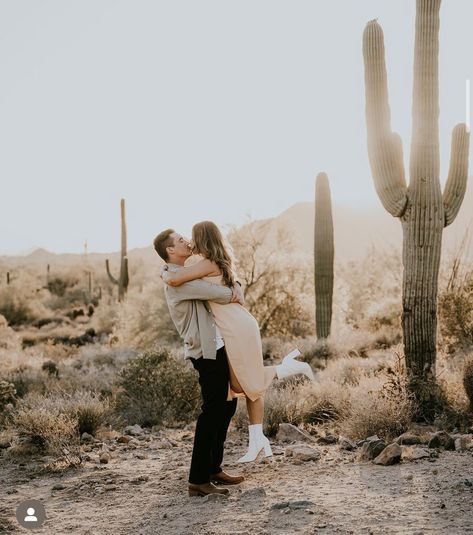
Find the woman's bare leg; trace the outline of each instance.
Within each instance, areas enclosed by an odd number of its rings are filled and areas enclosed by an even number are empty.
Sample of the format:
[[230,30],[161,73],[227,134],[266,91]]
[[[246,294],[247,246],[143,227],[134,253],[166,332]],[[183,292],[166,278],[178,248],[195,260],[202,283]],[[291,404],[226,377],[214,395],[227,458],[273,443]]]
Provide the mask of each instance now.
[[255,424],[259,424],[263,422],[264,414],[264,399],[262,396],[257,399],[253,401],[247,397],[246,399],[246,403],[250,424],[251,425]]
[[[261,397],[253,401],[246,396],[246,403],[247,409],[250,425],[263,423],[264,413],[264,399],[265,398]],[[239,393],[244,392],[229,362],[230,382],[231,387],[234,392]]]

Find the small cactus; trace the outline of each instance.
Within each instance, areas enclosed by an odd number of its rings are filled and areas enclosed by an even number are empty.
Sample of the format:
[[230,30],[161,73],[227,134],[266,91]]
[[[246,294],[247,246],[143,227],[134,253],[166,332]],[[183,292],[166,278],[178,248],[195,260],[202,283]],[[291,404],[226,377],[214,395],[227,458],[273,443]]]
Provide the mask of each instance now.
[[470,403],[470,411],[473,412],[473,359],[468,361],[464,369],[463,380],[463,384]]
[[121,246],[120,269],[119,279],[116,279],[111,273],[108,259],[106,259],[106,270],[109,278],[112,283],[118,285],[118,300],[122,301],[126,294],[129,282],[129,280],[127,250],[127,233],[125,215],[125,200],[121,198]]

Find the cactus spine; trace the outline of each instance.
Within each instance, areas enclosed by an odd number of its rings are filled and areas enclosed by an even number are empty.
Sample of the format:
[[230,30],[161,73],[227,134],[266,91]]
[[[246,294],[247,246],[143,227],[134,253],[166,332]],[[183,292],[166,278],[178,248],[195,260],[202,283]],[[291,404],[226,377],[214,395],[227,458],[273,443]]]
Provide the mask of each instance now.
[[106,270],[109,278],[112,283],[118,285],[118,300],[122,301],[126,294],[129,282],[127,248],[127,234],[125,214],[125,200],[121,199],[120,205],[121,211],[121,245],[120,268],[119,278],[117,280],[111,273],[108,259],[106,259]]
[[318,339],[326,339],[330,334],[332,311],[332,304],[334,277],[334,238],[331,199],[328,177],[326,173],[319,173],[316,178],[314,238],[314,271],[316,326],[316,334]]
[[443,228],[454,220],[460,208],[466,188],[468,168],[469,133],[464,124],[459,124],[453,129],[450,166],[446,184],[442,195],[439,178],[438,80],[439,16],[441,0],[417,0],[416,9],[413,98],[412,112],[413,124],[409,170],[410,182],[406,186],[401,138],[391,131],[383,32],[376,20],[368,22],[363,35],[363,50],[365,70],[366,111],[369,160],[376,190],[385,209],[392,215],[401,219],[403,233],[403,262],[402,321],[405,355],[410,384],[425,415],[430,409],[428,399],[435,381],[438,274]]

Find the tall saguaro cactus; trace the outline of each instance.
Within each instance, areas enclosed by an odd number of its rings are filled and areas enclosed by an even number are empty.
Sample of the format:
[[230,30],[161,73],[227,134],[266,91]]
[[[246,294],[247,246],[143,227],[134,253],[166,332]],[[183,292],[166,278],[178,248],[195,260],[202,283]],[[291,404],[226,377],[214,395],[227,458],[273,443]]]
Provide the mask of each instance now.
[[326,173],[319,173],[316,178],[315,207],[314,242],[314,272],[315,294],[316,328],[317,339],[326,339],[330,333],[332,314],[332,306],[334,275],[334,238],[331,199],[328,177]]
[[123,300],[126,294],[129,282],[127,248],[127,234],[125,214],[125,200],[121,198],[120,208],[121,206],[121,245],[120,268],[119,278],[117,279],[111,275],[108,258],[106,261],[106,269],[108,276],[112,283],[118,285],[118,297],[119,301]]
[[411,181],[406,186],[401,140],[398,134],[391,132],[383,32],[376,20],[370,21],[366,26],[363,37],[363,50],[365,70],[366,112],[369,160],[376,190],[385,209],[393,216],[401,219],[403,233],[403,259],[402,323],[406,364],[411,388],[416,395],[424,414],[430,410],[428,400],[435,377],[438,278],[443,228],[453,222],[459,210],[465,193],[468,169],[469,135],[465,123],[455,126],[452,136],[450,167],[443,195],[439,179],[439,117],[438,88],[439,15],[441,0],[417,0],[416,11],[412,118],[413,122],[409,172]]

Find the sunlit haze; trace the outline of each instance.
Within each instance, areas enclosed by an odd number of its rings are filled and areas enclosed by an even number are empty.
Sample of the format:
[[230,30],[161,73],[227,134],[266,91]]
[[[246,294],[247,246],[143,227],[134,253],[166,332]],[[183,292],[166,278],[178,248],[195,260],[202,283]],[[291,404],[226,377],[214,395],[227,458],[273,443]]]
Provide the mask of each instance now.
[[[113,251],[119,248],[119,199],[126,198],[129,248],[147,246],[161,229],[171,226],[188,235],[193,223],[208,218],[220,224],[241,224],[248,213],[254,218],[274,217],[299,201],[313,201],[315,176],[320,170],[327,172],[335,205],[379,207],[369,168],[366,144],[362,34],[366,22],[377,17],[384,30],[393,129],[401,134],[406,165],[409,158],[415,2],[367,0],[297,1],[267,0],[230,2],[208,1],[83,0],[79,2],[3,0],[0,5],[0,175],[3,189],[0,198],[0,254],[16,254],[39,246],[55,252],[80,252],[86,239],[90,251]],[[471,21],[473,17],[473,3],[468,0],[443,0],[441,11],[440,44],[440,128],[442,184],[448,169],[451,130],[456,123],[465,121],[465,81],[473,78]]]

